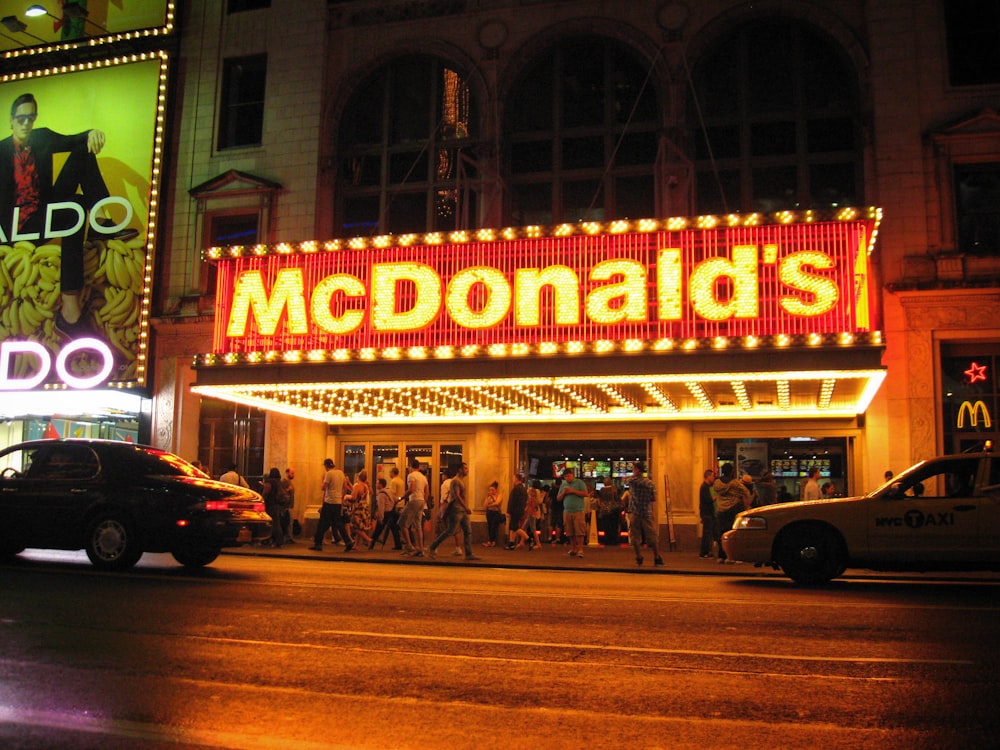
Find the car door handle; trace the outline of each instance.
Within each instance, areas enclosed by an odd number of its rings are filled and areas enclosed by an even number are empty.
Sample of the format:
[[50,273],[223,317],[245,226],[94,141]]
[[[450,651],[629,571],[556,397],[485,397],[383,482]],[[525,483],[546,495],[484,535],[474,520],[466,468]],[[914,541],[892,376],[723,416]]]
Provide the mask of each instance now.
[[967,505],[962,505],[954,506],[953,510],[960,512],[964,512],[971,511],[975,510],[977,506],[971,505],[965,504]]
[[83,494],[87,492],[88,492],[88,490],[84,488],[72,488],[70,491],[71,494]]

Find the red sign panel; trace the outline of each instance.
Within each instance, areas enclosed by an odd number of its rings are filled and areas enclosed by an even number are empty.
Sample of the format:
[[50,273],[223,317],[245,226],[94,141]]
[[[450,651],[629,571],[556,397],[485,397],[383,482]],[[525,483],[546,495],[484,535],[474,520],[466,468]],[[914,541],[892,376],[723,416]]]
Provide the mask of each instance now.
[[[792,223],[747,221],[722,227],[701,219],[622,223],[476,232],[471,234],[409,236],[334,243],[335,251],[313,246],[214,250],[219,264],[214,352],[225,353],[514,344],[541,345],[580,341],[762,336],[869,332],[869,248],[877,220],[873,217]],[[707,226],[672,230],[675,221]]]

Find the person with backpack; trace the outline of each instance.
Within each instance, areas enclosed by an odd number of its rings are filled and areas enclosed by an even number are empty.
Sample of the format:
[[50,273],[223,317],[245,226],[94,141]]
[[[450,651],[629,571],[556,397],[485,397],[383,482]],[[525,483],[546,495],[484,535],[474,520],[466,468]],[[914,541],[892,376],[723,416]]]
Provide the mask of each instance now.
[[249,489],[250,486],[240,473],[238,471],[237,465],[235,462],[229,464],[226,471],[219,477],[219,481],[243,487]]
[[393,496],[384,477],[380,477],[377,481],[378,490],[376,500],[376,517],[377,523],[368,549],[372,550],[377,542],[381,544],[383,549],[390,533],[394,536],[394,550],[401,550],[402,546],[399,529],[397,524],[398,514],[396,508],[397,500]]

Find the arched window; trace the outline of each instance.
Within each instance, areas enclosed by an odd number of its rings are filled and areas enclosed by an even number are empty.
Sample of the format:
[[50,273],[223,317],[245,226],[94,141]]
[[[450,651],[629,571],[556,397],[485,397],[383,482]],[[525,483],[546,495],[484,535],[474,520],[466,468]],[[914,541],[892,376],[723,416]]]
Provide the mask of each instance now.
[[656,214],[654,173],[657,155],[660,108],[648,72],[649,66],[617,41],[598,37],[585,37],[564,41],[543,53],[522,72],[511,91],[506,106],[505,163],[509,181],[508,217],[513,224],[547,224],[585,220],[650,217]]
[[465,159],[473,148],[475,128],[473,99],[465,75],[441,60],[427,56],[405,56],[392,61],[364,81],[348,101],[339,129],[339,177],[337,187],[337,219],[343,236],[361,236],[468,228],[476,219],[473,160]]
[[769,19],[743,25],[719,41],[693,69],[693,95],[688,103],[688,123],[695,156],[697,212],[705,214],[831,207],[863,203],[863,141],[858,80],[845,55],[824,35],[792,20]]

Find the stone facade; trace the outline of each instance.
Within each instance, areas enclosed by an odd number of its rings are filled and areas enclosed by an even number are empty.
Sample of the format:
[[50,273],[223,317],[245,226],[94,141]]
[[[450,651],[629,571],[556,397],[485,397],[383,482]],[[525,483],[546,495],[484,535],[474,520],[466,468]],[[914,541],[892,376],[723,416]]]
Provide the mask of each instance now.
[[[955,162],[1000,162],[1000,121],[992,110],[1000,101],[1000,86],[949,86],[943,3],[936,0],[831,1],[766,0],[753,2],[654,0],[579,0],[379,0],[373,1],[273,0],[270,9],[227,15],[222,0],[184,4],[172,110],[172,135],[160,258],[156,386],[154,438],[169,447],[189,454],[195,445],[184,358],[210,349],[205,305],[184,306],[181,301],[206,294],[201,254],[206,236],[204,210],[247,206],[260,197],[218,195],[216,203],[198,203],[189,190],[233,169],[277,184],[262,232],[264,241],[296,241],[336,236],[337,127],[360,80],[398,55],[432,55],[471,72],[469,81],[478,102],[483,156],[492,157],[512,82],[539,50],[568,35],[604,35],[623,43],[645,60],[662,104],[663,133],[680,134],[689,115],[689,69],[722,35],[754,19],[778,15],[801,21],[833,41],[856,76],[862,110],[864,203],[885,209],[874,257],[882,299],[876,315],[885,334],[887,378],[864,420],[862,485],[873,487],[886,467],[900,468],[942,450],[936,361],[943,340],[1000,341],[1000,268],[995,257],[968,256],[957,246],[951,168]],[[263,140],[258,148],[216,150],[222,64],[227,57],[267,53],[267,85]],[[676,455],[695,456],[689,472],[677,478],[679,504],[690,513],[703,462],[696,426],[663,428],[655,438],[653,459],[666,466]],[[503,430],[467,436],[490,452],[476,480],[505,471]],[[679,171],[664,182],[657,210],[669,215],[698,210],[691,198],[671,198],[690,176]],[[503,177],[498,173],[481,206],[477,226],[505,224]],[[308,430],[307,466],[337,446],[337,437]],[[288,441],[274,447],[267,465],[279,464],[292,455]],[[282,427],[271,436],[295,436],[297,431]]]

